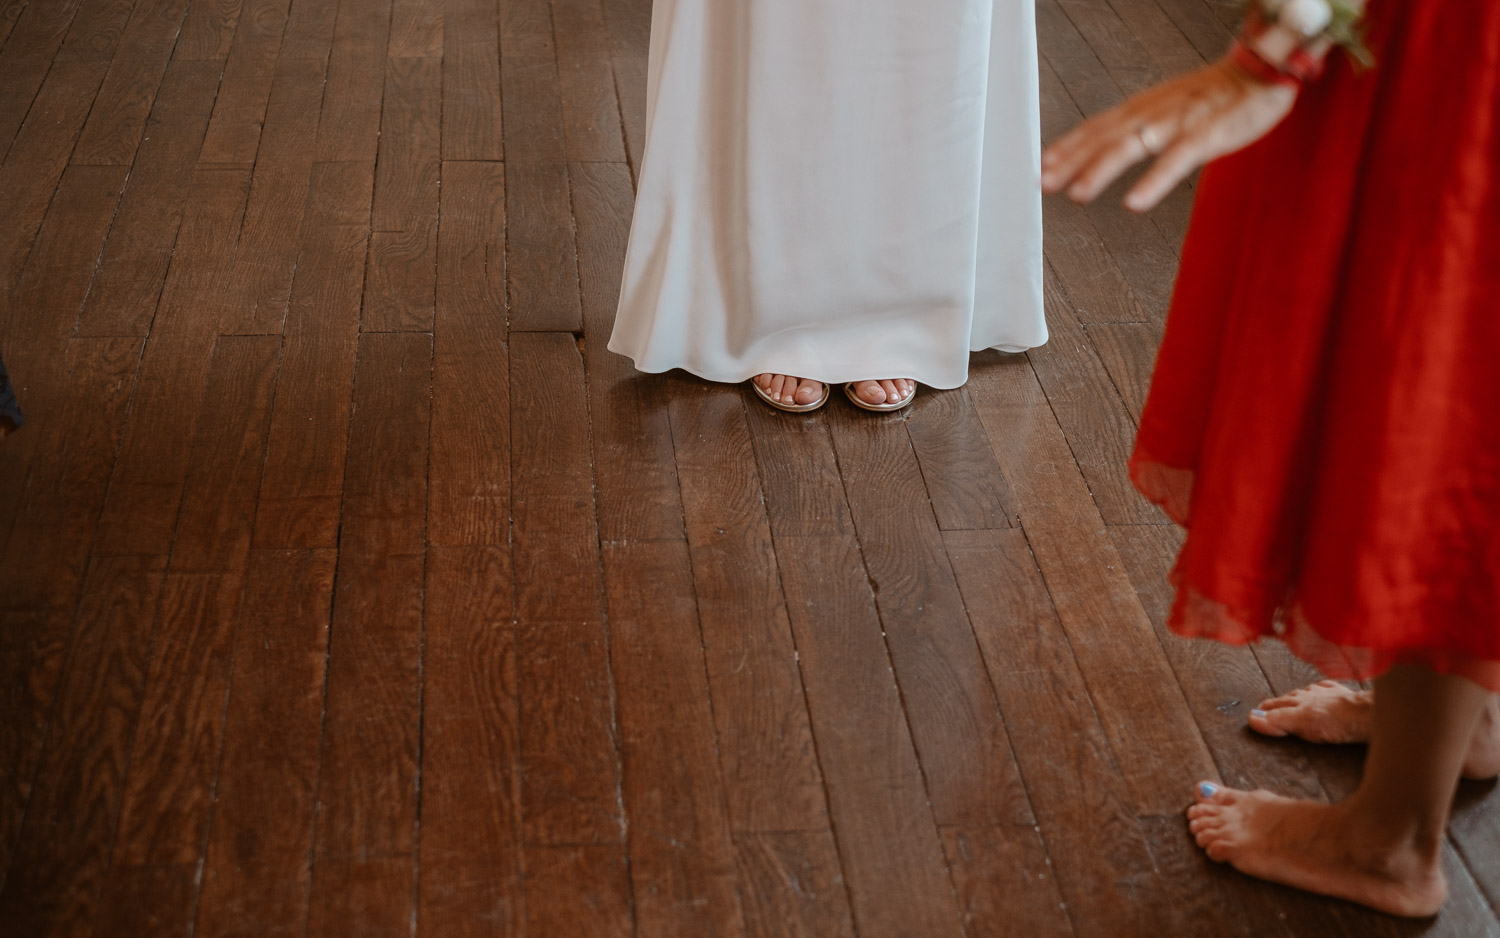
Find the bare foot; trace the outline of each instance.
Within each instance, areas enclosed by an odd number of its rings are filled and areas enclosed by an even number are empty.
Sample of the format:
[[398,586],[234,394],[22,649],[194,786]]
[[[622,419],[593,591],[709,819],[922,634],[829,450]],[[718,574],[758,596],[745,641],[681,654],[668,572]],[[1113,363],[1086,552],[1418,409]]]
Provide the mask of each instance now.
[[782,403],[804,405],[813,403],[823,396],[824,391],[823,382],[786,375],[766,373],[755,376],[753,381],[774,399]]
[[1446,900],[1447,888],[1436,843],[1426,849],[1387,836],[1347,806],[1289,799],[1263,791],[1243,792],[1204,782],[1198,786],[1197,802],[1187,810],[1188,824],[1198,845],[1215,861],[1225,862],[1248,875],[1329,896],[1345,899],[1394,915],[1420,918],[1435,914]]
[[871,380],[854,382],[854,391],[865,402],[876,405],[904,400],[912,395],[916,383],[909,379],[899,378],[897,379]]
[[[1262,702],[1249,716],[1248,723],[1254,731],[1270,736],[1294,736],[1316,743],[1367,743],[1371,733],[1373,706],[1373,692],[1348,687],[1335,681],[1326,680]],[[1463,777],[1473,779],[1488,779],[1500,776],[1500,699],[1492,697],[1478,725],[1462,770]]]

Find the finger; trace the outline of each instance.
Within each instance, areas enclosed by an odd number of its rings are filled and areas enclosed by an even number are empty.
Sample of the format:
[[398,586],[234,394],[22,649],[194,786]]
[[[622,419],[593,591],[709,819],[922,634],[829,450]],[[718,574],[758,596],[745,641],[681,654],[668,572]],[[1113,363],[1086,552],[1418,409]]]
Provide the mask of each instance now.
[[1070,131],[1047,147],[1042,156],[1042,180],[1044,191],[1051,193],[1065,189],[1083,168],[1093,161],[1100,151],[1118,138],[1123,121],[1122,113],[1117,109],[1096,116]]
[[1144,143],[1134,131],[1117,130],[1113,139],[1106,145],[1099,148],[1091,162],[1081,170],[1067,190],[1068,197],[1078,202],[1088,202],[1095,198],[1112,184],[1131,166],[1149,156]]
[[1182,138],[1169,146],[1125,196],[1125,207],[1136,212],[1145,212],[1156,206],[1169,192],[1204,161],[1204,148],[1196,138]]

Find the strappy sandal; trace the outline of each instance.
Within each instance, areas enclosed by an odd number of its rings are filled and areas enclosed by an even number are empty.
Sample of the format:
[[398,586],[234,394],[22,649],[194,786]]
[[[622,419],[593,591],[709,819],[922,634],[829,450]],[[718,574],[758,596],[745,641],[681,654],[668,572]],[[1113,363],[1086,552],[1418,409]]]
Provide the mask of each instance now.
[[748,382],[756,395],[764,402],[774,408],[785,412],[798,413],[808,413],[818,410],[827,403],[831,395],[831,389],[828,384],[822,383],[823,393],[820,398],[807,404],[785,403],[774,398],[752,379]]
[[854,389],[855,381],[844,384],[844,392],[849,401],[858,407],[867,411],[881,413],[890,413],[902,410],[911,404],[916,394],[916,385],[914,381],[910,394],[898,401],[875,404],[870,403],[861,398]]

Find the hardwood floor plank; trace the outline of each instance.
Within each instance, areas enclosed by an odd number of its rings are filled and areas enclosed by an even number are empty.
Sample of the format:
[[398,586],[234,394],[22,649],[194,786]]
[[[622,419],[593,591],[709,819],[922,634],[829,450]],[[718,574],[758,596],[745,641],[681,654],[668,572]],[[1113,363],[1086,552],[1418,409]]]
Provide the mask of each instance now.
[[793,637],[789,608],[794,602],[777,573],[780,549],[773,544],[760,489],[740,391],[695,383],[672,394],[671,421],[701,627],[718,728],[721,767],[726,781],[731,821],[736,831],[814,831],[829,827],[827,800],[798,664],[799,645]]
[[343,487],[355,350],[368,229],[372,166],[361,163],[315,164],[310,185],[308,210],[291,298],[261,488],[254,546],[272,548],[337,547],[339,506]]
[[683,514],[667,403],[674,381],[638,373],[627,359],[607,350],[607,339],[614,319],[633,202],[629,173],[621,164],[571,164],[570,175],[574,189],[591,432],[600,537],[605,542],[639,539],[680,539],[683,535]]
[[423,657],[422,795],[417,923],[419,934],[457,938],[522,934],[525,904],[521,864],[518,686],[516,668],[516,636],[508,552],[498,547],[434,547],[428,551],[425,641]]
[[444,162],[443,166],[434,331],[433,425],[429,474],[428,540],[435,545],[508,545],[510,534],[510,410],[507,348],[504,337],[504,282],[503,255],[505,182],[503,165],[495,163]]
[[745,933],[750,938],[854,938],[854,931],[845,881],[840,869],[837,849],[831,830],[741,833],[735,835],[737,870],[745,916]]
[[1219,771],[1227,784],[1240,788],[1274,787],[1284,794],[1319,799],[1325,797],[1301,746],[1279,746],[1248,732],[1244,723],[1249,711],[1274,693],[1249,648],[1181,638],[1166,631],[1165,621],[1174,595],[1167,578],[1183,538],[1177,528],[1148,525],[1110,529],[1110,536],[1148,616],[1163,645]]
[[556,63],[550,55],[543,57],[514,57],[506,59],[501,79],[507,141],[507,268],[509,280],[510,327],[512,331],[578,331],[581,327],[576,253]]
[[888,935],[961,935],[959,912],[899,694],[893,678],[879,620],[854,539],[846,538],[777,538],[777,555],[798,650],[821,768],[827,780],[828,798],[858,933],[869,938]]
[[381,121],[382,101],[389,34],[391,0],[341,0],[331,49],[315,153],[319,162],[372,162],[376,160]]
[[1109,374],[1132,419],[1138,421],[1145,402],[1162,331],[1152,323],[1100,323],[1082,326],[1088,342]]
[[[1236,10],[1231,14],[1234,18],[1228,23],[1215,14],[1215,4],[1201,0],[1159,0],[1161,7],[1173,24],[1188,40],[1204,61],[1214,61],[1226,51],[1238,28],[1240,11]],[[1221,4],[1227,9],[1233,4]]]
[[[293,60],[281,54],[284,39],[309,26],[308,19],[297,18],[295,28],[289,22],[289,0],[251,0],[242,21],[236,23],[225,57],[218,54],[222,28],[214,0],[190,8],[184,31],[186,44],[179,47],[177,58],[192,58],[196,53],[213,62],[223,61],[218,93],[199,159],[204,164],[248,165],[254,162],[259,152],[263,124],[269,119],[268,105],[280,83],[286,93],[286,79],[280,75]],[[321,50],[325,56],[333,34],[335,3],[316,5],[328,11],[325,17],[313,21],[314,32],[322,32]],[[321,101],[321,64],[315,89]],[[203,38],[194,38],[193,30],[203,30]]]
[[502,124],[499,7],[485,0],[446,0],[444,7],[445,28],[443,42],[442,157],[446,160],[492,161],[504,159]]
[[90,934],[101,937],[134,938],[139,935],[168,936],[191,934],[193,900],[197,867],[195,863],[152,867],[136,867],[125,870],[112,869],[98,901],[97,923]]
[[3,52],[4,45],[16,23],[30,0],[3,0],[0,4],[0,52]]
[[253,0],[190,0],[173,55],[174,59],[223,62],[230,55],[237,28],[242,21],[256,26],[259,9]]
[[550,0],[498,0],[502,56],[534,56],[551,57],[555,56],[553,27]]
[[[1144,819],[1140,822],[1156,865],[1188,934],[1253,937],[1290,936],[1287,915],[1277,906],[1278,893],[1286,891],[1239,875],[1231,868],[1213,862],[1194,842],[1182,816],[1161,816]],[[1329,934],[1326,918],[1317,934]]]
[[283,332],[288,315],[290,298],[305,226],[311,223],[308,215],[314,174],[313,154],[325,67],[323,59],[284,59],[278,68],[261,134],[263,152],[257,158],[244,224],[240,230],[226,307],[219,326],[225,334],[267,334]]
[[975,368],[969,386],[997,457],[1016,496],[1024,528],[1059,617],[1139,813],[1145,815],[1176,813],[1187,791],[1181,778],[1213,778],[1215,768],[1161,647],[1127,577],[1083,477],[1035,377],[1024,361],[1018,360]]
[[167,553],[170,549],[215,336],[219,303],[228,277],[234,234],[239,229],[247,188],[247,175],[242,171],[197,170],[179,234],[183,249],[175,252],[142,362],[130,415],[101,518],[94,549],[96,555]]
[[617,102],[620,109],[624,141],[633,178],[638,178],[644,147],[644,129],[647,93],[648,59],[642,55],[618,55],[613,58]]
[[[1135,796],[1108,740],[1111,714],[1096,712],[1087,675],[1079,667],[1022,530],[1001,531],[948,532],[945,541],[1000,702],[1012,731],[1011,740],[1043,843],[1071,922],[1079,936],[1184,934],[1136,819]],[[1190,791],[1166,792],[1174,812]],[[1041,916],[1044,903],[1030,908]]]
[[185,62],[168,65],[154,100],[146,136],[137,151],[85,302],[75,324],[76,336],[146,336],[156,313],[191,186],[195,164],[213,106],[218,72],[217,63]]
[[142,0],[133,11],[71,157],[73,164],[132,165],[188,6],[188,0]]
[[693,572],[686,541],[680,539],[607,544],[603,555],[622,756],[622,797],[630,824],[629,853],[637,929],[654,936],[739,936],[744,934],[725,786],[720,771],[717,740],[694,590]]
[[999,828],[943,828],[941,832],[945,852],[957,889],[965,933],[970,938],[1000,938],[1007,935],[1048,936],[1073,936],[1074,930],[1058,891],[1051,865],[1036,826],[1025,825]]
[[[70,399],[69,348],[70,318],[76,318],[125,178],[125,171],[117,168],[74,167],[65,172],[26,263],[17,275],[14,290],[5,292],[7,314],[0,318],[0,344],[6,351],[11,380],[32,416],[27,434],[10,439],[0,454],[0,478],[10,483],[0,488],[0,546],[9,538],[29,488],[52,485],[55,479],[42,475],[28,483],[28,472],[61,468],[62,452],[70,440],[67,426],[56,421]],[[12,557],[25,564],[28,557]]]
[[341,560],[377,556],[419,556],[424,552],[432,351],[431,337],[419,334],[374,333],[360,336],[346,468],[342,482],[339,546]]
[[0,50],[0,162],[4,162],[22,123],[28,113],[81,4],[81,0],[65,0],[59,3],[29,3],[19,13],[4,48]]
[[174,573],[169,569],[163,588],[162,604],[124,791],[124,798],[104,889],[109,894],[137,879],[142,869],[172,866],[195,867],[202,857],[218,765],[236,619],[244,580],[243,568],[226,573]]
[[391,59],[387,62],[385,91],[372,214],[372,235],[361,327],[366,332],[432,331],[435,287],[440,164],[441,64],[438,59]]
[[635,934],[625,848],[619,845],[572,846],[549,847],[529,846],[526,851],[526,873],[529,899],[526,911],[526,935],[567,935],[579,938],[622,938]]
[[417,839],[421,709],[425,486],[430,415],[431,339],[424,334],[370,333],[360,337],[339,534],[339,558],[328,660],[328,679],[308,928],[309,935],[408,935],[414,911]]
[[913,402],[905,424],[939,528],[943,529],[1008,528],[1016,512],[1013,498],[986,441],[984,431],[968,395],[960,389],[949,392],[922,391]]
[[206,845],[222,750],[226,706],[264,436],[279,343],[271,338],[247,339],[221,338],[216,348],[175,541],[128,775],[122,809],[104,887],[101,914],[119,933],[127,919],[110,911],[113,904],[128,907],[145,917],[161,919],[156,934],[189,934],[198,871]]
[[[903,420],[870,420],[861,413],[835,416],[829,421],[865,568],[921,765],[933,816],[940,825],[994,826],[1032,823],[1033,818],[1020,781],[1005,726],[954,576]],[[784,574],[790,561],[778,554]]]
[[577,162],[624,162],[626,158],[621,126],[621,113],[616,98],[616,87],[610,55],[611,45],[599,0],[556,0],[553,5],[557,52],[557,66],[567,159]]
[[573,335],[555,333],[514,333],[510,341],[513,550],[520,639],[518,665],[522,711],[522,804],[524,836],[528,844],[551,846],[622,843],[625,832],[619,801],[618,745],[603,607],[598,536],[594,516],[587,410],[582,363]]
[[1093,501],[1106,524],[1168,524],[1166,516],[1137,492],[1129,479],[1128,464],[1136,432],[1135,422],[1077,319],[1053,269],[1048,269],[1045,284],[1046,310],[1052,335],[1049,344],[1026,353],[1054,415],[1065,435],[1075,462],[1087,483]]
[[581,316],[577,288],[576,256],[567,170],[564,164],[513,161],[507,162],[507,254],[509,323],[512,332],[530,331],[569,332],[581,329]]
[[173,545],[171,567],[173,572],[222,572],[242,569],[250,547],[274,385],[280,351],[280,336],[221,336],[216,340],[190,468],[185,486]]
[[35,165],[41,168],[52,168],[58,173],[67,164],[107,68],[107,61],[82,61],[55,65],[47,76],[26,115],[4,160],[7,165]]
[[854,528],[830,434],[827,414],[795,418],[747,400],[746,412],[767,513],[775,536],[828,536],[853,535]]
[[39,460],[46,473],[36,473],[24,497],[23,510],[0,570],[0,692],[0,713],[7,715],[0,727],[0,871],[7,869],[16,848],[63,669],[80,592],[85,581],[89,546],[115,456],[140,349],[138,339],[81,339],[69,343],[66,368],[71,391],[56,412],[57,425],[68,428],[68,441]]
[[119,813],[144,688],[166,561],[162,556],[100,558],[92,564],[77,612],[76,628],[19,841],[0,892],[0,919],[20,935],[43,935],[89,929]]
[[302,935],[306,915],[316,798],[332,593],[336,558],[332,550],[307,551],[253,551],[249,558],[233,651],[233,681],[224,718],[223,745],[198,899],[194,934],[207,938],[289,938]]
[[393,0],[391,12],[390,38],[387,53],[390,58],[429,58],[439,61],[443,55],[445,38],[445,5],[432,3],[427,0]]

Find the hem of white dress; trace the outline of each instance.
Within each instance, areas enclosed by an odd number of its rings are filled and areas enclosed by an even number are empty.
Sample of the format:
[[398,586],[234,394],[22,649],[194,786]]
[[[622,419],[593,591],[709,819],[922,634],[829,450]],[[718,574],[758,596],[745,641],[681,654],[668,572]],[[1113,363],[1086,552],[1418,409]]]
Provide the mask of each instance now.
[[[638,372],[649,374],[661,374],[680,369],[699,378],[715,383],[736,384],[746,382],[756,375],[767,373],[792,374],[835,386],[854,381],[906,378],[933,389],[948,390],[959,388],[966,384],[968,379],[967,361],[960,375],[942,375],[901,373],[901,368],[892,366],[887,373],[881,373],[878,365],[868,368],[861,366],[861,374],[844,377],[839,371],[832,372],[837,377],[827,377],[816,373],[817,368],[800,369],[797,362],[789,362],[782,366],[746,366],[749,370],[741,369],[731,372],[699,367],[691,363],[665,364],[644,362],[641,357],[616,347],[611,343],[608,347],[609,351],[630,359]],[[998,346],[982,346],[970,350],[975,353],[993,350],[1009,354],[1021,354],[1034,347]]]

